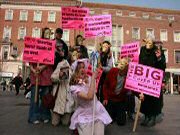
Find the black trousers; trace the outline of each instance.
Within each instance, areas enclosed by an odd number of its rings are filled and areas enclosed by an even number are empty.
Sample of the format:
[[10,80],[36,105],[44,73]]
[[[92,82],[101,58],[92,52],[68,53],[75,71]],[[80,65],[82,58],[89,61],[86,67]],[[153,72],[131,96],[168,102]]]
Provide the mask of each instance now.
[[125,125],[126,123],[126,103],[124,102],[114,102],[110,100],[109,100],[107,105],[106,108],[108,112],[113,120],[114,121],[116,121],[118,125]]
[[16,94],[17,96],[19,93],[19,91],[20,87],[15,86]]
[[127,94],[126,101],[126,111],[129,113],[127,114],[131,114],[135,113],[135,96],[133,94],[129,94],[128,96]]

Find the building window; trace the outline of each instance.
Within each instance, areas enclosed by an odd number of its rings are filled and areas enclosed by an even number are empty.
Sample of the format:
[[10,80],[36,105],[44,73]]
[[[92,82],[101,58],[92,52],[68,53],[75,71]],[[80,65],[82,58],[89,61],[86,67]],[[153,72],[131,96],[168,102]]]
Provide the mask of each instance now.
[[11,38],[11,27],[7,27],[9,26],[5,27],[4,26],[3,38],[4,40],[9,41]]
[[135,39],[140,39],[140,28],[132,28],[132,38]]
[[54,35],[55,31],[54,29],[51,29],[51,32],[50,39],[54,39],[55,37],[55,33]]
[[41,32],[40,28],[35,27],[37,28],[33,28],[32,33],[32,37],[40,38],[41,36]]
[[49,11],[48,14],[48,22],[55,22],[56,16],[56,12],[54,11]]
[[135,17],[136,15],[136,13],[134,12],[129,12],[129,16],[131,17]]
[[170,15],[169,17],[168,15],[168,20],[170,21],[174,21],[175,20],[174,16]]
[[180,42],[180,31],[175,31],[174,34],[174,42]]
[[160,30],[160,40],[163,41],[167,41],[168,39],[167,30]]
[[69,30],[63,30],[63,35],[62,39],[67,42],[69,42]]
[[149,19],[149,14],[147,13],[143,13],[142,17],[145,19]]
[[175,50],[175,63],[180,63],[180,51],[178,50],[179,51]]
[[116,16],[122,16],[122,12],[123,11],[120,10],[116,11]]
[[166,60],[166,63],[168,63],[168,53],[167,49],[163,49]]
[[114,25],[112,27],[112,36],[110,37],[106,36],[105,39],[106,40],[110,41],[113,47],[116,47],[122,45],[123,41],[123,30],[122,26]]
[[147,28],[146,31],[146,38],[151,38],[155,39],[154,31],[155,30],[151,28]]
[[5,11],[5,20],[13,20],[13,10],[9,9]]
[[19,40],[23,40],[26,35],[26,28],[24,27],[20,27],[18,33],[18,38]]
[[109,11],[107,10],[103,10],[102,13],[104,15],[109,14]]
[[156,21],[157,20],[162,20],[162,15],[158,14],[155,16]]
[[16,57],[18,56],[18,48],[16,46],[12,46],[11,48],[10,55],[15,58]]
[[95,13],[95,11],[94,10],[90,10],[90,15],[94,15]]
[[3,45],[2,48],[2,59],[3,61],[7,61],[9,56],[10,50],[10,46],[8,45]]
[[27,21],[28,15],[28,11],[26,10],[21,10],[20,12],[20,16],[19,20],[22,21]]
[[112,45],[115,45],[117,40],[116,41],[117,37],[117,32],[116,25],[113,25],[112,28],[112,40],[111,41]]
[[36,22],[41,22],[42,16],[42,11],[34,11],[34,19],[32,19]]

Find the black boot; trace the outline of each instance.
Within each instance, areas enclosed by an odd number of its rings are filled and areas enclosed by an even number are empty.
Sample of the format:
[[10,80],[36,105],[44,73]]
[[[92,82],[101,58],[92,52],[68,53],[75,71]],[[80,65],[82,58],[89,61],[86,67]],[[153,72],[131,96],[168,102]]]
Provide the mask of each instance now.
[[150,118],[146,116],[145,115],[145,119],[141,122],[141,126],[147,126],[148,121],[149,123]]
[[155,123],[156,117],[154,116],[152,116],[148,122],[147,125],[149,127],[155,126],[156,122]]

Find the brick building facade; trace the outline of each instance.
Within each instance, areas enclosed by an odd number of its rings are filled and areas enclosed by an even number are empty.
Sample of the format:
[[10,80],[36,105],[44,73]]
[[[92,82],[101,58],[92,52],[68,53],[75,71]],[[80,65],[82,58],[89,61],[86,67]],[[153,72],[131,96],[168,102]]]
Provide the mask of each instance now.
[[[142,41],[147,35],[151,34],[155,36],[155,39],[163,42],[163,49],[164,49],[167,61],[167,71],[171,73],[171,81],[173,73],[180,74],[180,11],[175,10],[155,9],[152,8],[134,7],[122,5],[102,4],[96,3],[83,3],[83,7],[88,7],[90,10],[90,15],[111,14],[112,16],[112,23],[113,33],[112,37],[104,37],[112,43],[112,48],[115,59],[117,61],[120,46],[126,43],[129,43],[133,41]],[[61,6],[76,6],[76,0],[43,0],[43,4],[41,0],[18,0],[15,2],[10,0],[8,1],[0,0],[0,41],[1,71],[6,72],[12,72],[16,74],[19,68],[22,68],[22,60],[23,40],[24,36],[40,37],[41,33],[41,29],[44,27],[50,27],[54,31],[57,27],[61,27]],[[74,44],[74,39],[77,34],[83,34],[83,31],[68,30],[64,30],[64,39],[68,45],[73,46]],[[85,42],[90,52],[94,49],[95,39],[87,39]]]

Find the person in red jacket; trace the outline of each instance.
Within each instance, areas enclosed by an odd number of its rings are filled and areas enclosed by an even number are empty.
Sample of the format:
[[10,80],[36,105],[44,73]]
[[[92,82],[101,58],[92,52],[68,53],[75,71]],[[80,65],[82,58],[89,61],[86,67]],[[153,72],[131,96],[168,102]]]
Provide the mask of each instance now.
[[116,121],[118,125],[125,125],[126,121],[126,95],[128,91],[128,90],[124,88],[125,81],[127,73],[128,67],[128,62],[129,62],[127,58],[124,58],[120,60],[117,68],[111,68],[106,77],[103,87],[103,93],[104,99],[103,104],[105,105],[108,112],[113,120],[114,121]]

